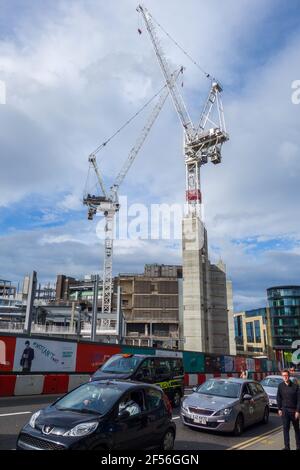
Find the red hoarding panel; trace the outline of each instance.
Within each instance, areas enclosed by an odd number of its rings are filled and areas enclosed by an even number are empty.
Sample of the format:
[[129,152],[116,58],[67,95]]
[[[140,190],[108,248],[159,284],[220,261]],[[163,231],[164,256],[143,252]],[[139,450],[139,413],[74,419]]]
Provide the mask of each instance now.
[[16,338],[15,337],[5,336],[0,336],[0,372],[3,371],[11,371],[13,370],[14,358],[16,342]]
[[244,369],[246,369],[246,358],[237,356],[239,357],[235,357],[235,372],[239,373]]
[[259,359],[255,359],[255,370],[256,372],[260,372],[261,370],[261,363]]
[[7,396],[13,396],[14,394],[15,385],[16,381],[16,375],[4,375],[0,376],[0,396],[6,397]]
[[121,352],[120,346],[116,345],[99,345],[87,344],[79,343],[77,347],[76,372],[93,372],[99,368],[109,357],[113,355]]
[[45,375],[44,379],[43,394],[62,393],[66,393],[68,390],[69,376],[66,374],[58,375],[52,374],[48,374],[50,375]]

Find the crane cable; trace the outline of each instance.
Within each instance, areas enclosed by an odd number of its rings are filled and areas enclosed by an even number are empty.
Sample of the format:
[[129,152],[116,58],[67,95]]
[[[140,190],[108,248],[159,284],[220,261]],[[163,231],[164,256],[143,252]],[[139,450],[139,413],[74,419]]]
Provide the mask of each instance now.
[[91,154],[91,155],[95,155],[104,147],[117,135],[128,125],[149,105],[150,105],[153,100],[167,87],[167,84],[166,84],[154,95],[130,118],[118,129],[105,141],[96,148]]
[[206,77],[208,80],[219,82],[212,75],[203,69],[187,51],[169,34],[164,28],[153,16],[153,15],[148,12],[148,13],[157,25],[167,36],[183,53]]
[[[96,148],[90,155],[95,155],[103,148],[117,135],[128,125],[148,106],[149,106],[154,99],[167,87],[167,84],[166,84],[154,95],[130,118],[118,129],[105,141]],[[90,177],[91,163],[90,163],[85,183],[84,188],[84,193],[88,192],[87,191],[87,188]],[[182,74],[184,69],[181,67],[179,71],[181,72]],[[95,187],[97,186],[96,184]]]

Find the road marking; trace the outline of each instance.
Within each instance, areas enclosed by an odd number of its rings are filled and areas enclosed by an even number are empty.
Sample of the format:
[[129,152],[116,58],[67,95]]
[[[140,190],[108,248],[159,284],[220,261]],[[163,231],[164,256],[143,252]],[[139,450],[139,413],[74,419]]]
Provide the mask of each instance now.
[[274,434],[278,432],[282,429],[282,426],[279,426],[259,436],[249,439],[248,440],[231,447],[226,450],[241,450],[248,447],[261,441],[266,437],[270,435]]
[[0,414],[0,417],[4,417],[18,415],[26,414],[30,414],[33,412],[29,411],[25,411],[27,412],[18,412],[14,413]]

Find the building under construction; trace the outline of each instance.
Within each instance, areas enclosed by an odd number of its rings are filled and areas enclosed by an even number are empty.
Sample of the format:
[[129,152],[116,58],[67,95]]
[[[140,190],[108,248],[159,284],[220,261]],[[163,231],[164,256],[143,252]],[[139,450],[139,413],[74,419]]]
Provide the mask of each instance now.
[[[164,265],[145,265],[144,274],[119,274],[119,283],[121,290],[121,305],[125,323],[125,335],[124,340],[127,344],[143,346],[150,346],[154,344],[158,346],[199,350],[217,353],[235,353],[231,281],[227,281],[226,276],[225,265],[221,262],[216,265],[210,263],[205,257],[200,259],[203,273],[202,289],[200,294],[199,282],[196,277],[191,285],[190,296],[187,289],[184,299],[183,292],[183,277],[186,269],[190,269],[187,259],[183,270],[182,266]],[[198,308],[197,315],[193,316],[188,309],[192,303],[193,309],[191,313],[195,313],[195,305],[199,298],[203,299]],[[195,257],[195,253],[191,252],[191,257]]]

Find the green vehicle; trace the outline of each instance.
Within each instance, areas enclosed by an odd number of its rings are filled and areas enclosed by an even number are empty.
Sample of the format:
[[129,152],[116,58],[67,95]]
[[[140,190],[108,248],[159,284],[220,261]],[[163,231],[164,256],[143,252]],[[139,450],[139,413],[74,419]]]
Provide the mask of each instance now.
[[164,392],[172,403],[174,407],[178,407],[184,394],[184,375],[183,362],[182,358],[174,357],[146,355],[132,354],[116,354],[109,358],[105,364],[95,372],[90,381],[102,379],[106,380],[116,379],[131,380],[151,384],[155,384],[161,387]]

